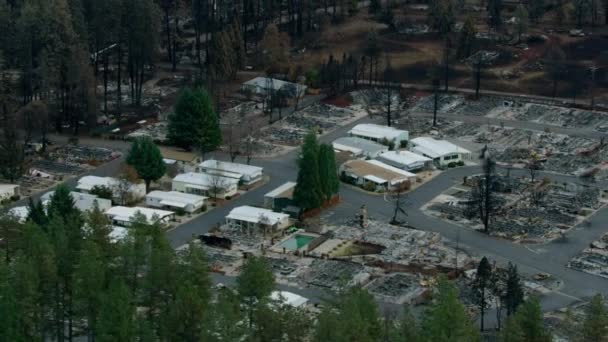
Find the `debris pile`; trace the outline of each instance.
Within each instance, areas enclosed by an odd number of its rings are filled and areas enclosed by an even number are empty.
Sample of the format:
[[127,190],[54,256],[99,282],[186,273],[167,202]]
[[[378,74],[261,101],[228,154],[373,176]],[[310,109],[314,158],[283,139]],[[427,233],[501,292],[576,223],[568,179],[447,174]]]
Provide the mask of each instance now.
[[419,276],[413,274],[403,273],[398,273],[390,276],[377,278],[368,284],[367,289],[370,293],[384,301],[397,304],[410,304],[419,302],[426,290],[420,283],[421,280]]
[[608,234],[604,234],[599,240],[592,242],[590,246],[577,255],[568,263],[568,267],[584,272],[606,278],[608,278]]
[[312,286],[336,290],[343,287],[361,284],[365,282],[370,275],[364,272],[364,268],[361,264],[343,261],[331,260],[315,259],[311,264],[308,270],[302,274],[300,276],[303,281]]

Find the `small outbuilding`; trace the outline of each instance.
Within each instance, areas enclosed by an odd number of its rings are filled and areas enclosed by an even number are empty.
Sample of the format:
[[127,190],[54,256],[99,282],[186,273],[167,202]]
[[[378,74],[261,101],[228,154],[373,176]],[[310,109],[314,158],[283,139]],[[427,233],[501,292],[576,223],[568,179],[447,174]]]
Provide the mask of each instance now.
[[341,180],[363,187],[365,189],[375,191],[385,191],[406,190],[415,182],[417,178],[415,174],[399,169],[376,160],[354,160],[344,163],[340,168]]
[[169,223],[175,216],[174,212],[170,211],[140,207],[133,207],[115,206],[106,211],[105,215],[110,219],[112,224],[117,226],[128,227],[132,225],[137,215],[139,214],[143,215],[149,224],[158,223]]
[[221,161],[210,159],[211,160],[206,160],[199,164],[200,171],[212,175],[218,175],[224,177],[237,179],[240,184],[250,185],[263,179],[263,168],[245,164]]
[[284,208],[288,206],[293,205],[293,194],[296,184],[295,182],[287,182],[282,185],[264,195],[264,206],[273,210],[277,212],[281,212]]
[[224,198],[234,196],[238,190],[238,179],[204,173],[188,172],[189,173],[180,174],[175,177],[172,182],[172,190],[185,193],[211,197]]
[[146,195],[145,202],[147,206],[172,210],[182,210],[189,213],[192,213],[201,209],[206,205],[207,197],[175,191],[152,191]]
[[287,228],[290,223],[289,215],[275,212],[271,210],[267,209],[249,206],[240,206],[231,210],[228,216],[226,216],[226,223],[231,227],[237,229],[257,229],[255,228],[270,230],[277,230]]
[[415,171],[422,170],[431,166],[432,164],[432,159],[409,151],[401,150],[396,151],[388,151],[380,154],[377,158],[377,160],[392,166],[408,171]]
[[389,150],[388,146],[377,143],[372,141],[357,137],[342,137],[337,139],[332,143],[334,150],[342,152],[349,152],[355,157],[376,158],[380,154]]
[[415,153],[432,159],[437,166],[447,166],[452,163],[457,163],[465,160],[470,159],[471,155],[470,151],[444,140],[437,140],[431,137],[418,137],[410,140],[410,150]]
[[408,131],[402,130],[387,126],[375,124],[359,124],[355,126],[348,132],[350,136],[358,137],[364,139],[387,145],[391,145],[395,148],[401,148],[407,146],[409,135]]

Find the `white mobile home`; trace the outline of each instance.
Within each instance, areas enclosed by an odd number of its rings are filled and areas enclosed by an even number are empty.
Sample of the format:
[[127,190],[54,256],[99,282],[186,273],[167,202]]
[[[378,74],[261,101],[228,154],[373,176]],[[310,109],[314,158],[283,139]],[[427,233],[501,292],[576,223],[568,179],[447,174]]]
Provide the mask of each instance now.
[[376,159],[387,164],[407,171],[413,171],[425,169],[431,165],[432,159],[412,152],[403,150],[397,151],[391,151],[385,152],[379,155]]
[[[78,180],[76,187],[77,190],[84,193],[89,193],[95,186],[108,188],[112,190],[114,199],[120,199],[121,195],[121,181],[115,178],[111,177],[85,176]],[[129,194],[133,197],[134,200],[143,198],[146,194],[145,184],[141,183],[134,184],[130,183],[127,185]]]
[[263,176],[263,168],[255,166],[237,163],[221,161],[210,159],[212,160],[206,160],[199,164],[199,167],[202,172],[213,175],[218,175],[224,177],[237,179],[242,184],[249,185],[261,180]]
[[399,169],[376,160],[352,160],[343,164],[340,168],[340,173],[342,179],[362,187],[366,188],[371,185],[372,190],[377,191],[382,191],[405,190],[415,183],[417,178],[415,174]]
[[358,137],[380,143],[392,143],[395,148],[406,147],[409,137],[408,131],[402,130],[387,126],[374,124],[359,124],[355,126],[348,132],[350,136]]
[[286,228],[290,224],[289,215],[275,212],[267,209],[248,206],[240,206],[242,207],[237,207],[231,210],[228,216],[226,216],[226,222],[230,227],[238,229],[252,229],[260,227],[269,228],[273,230]]
[[142,214],[146,219],[147,223],[152,224],[157,222],[164,223],[168,223],[174,216],[174,212],[162,210],[140,207],[133,207],[115,206],[106,211],[105,215],[110,219],[113,225],[127,227],[133,224],[136,214]]
[[236,194],[238,190],[238,179],[225,177],[217,175],[212,175],[205,173],[200,173],[190,172],[188,173],[180,174],[175,177],[172,182],[172,190],[180,192],[211,197],[225,198]]
[[446,166],[452,163],[456,163],[470,158],[471,152],[463,148],[444,140],[437,140],[430,137],[418,137],[410,141],[410,147],[411,151],[418,154],[432,159],[435,164],[439,166]]
[[146,195],[145,202],[147,206],[174,210],[183,210],[189,213],[199,210],[206,205],[207,197],[191,194],[174,191],[152,191]]
[[[72,191],[70,194],[74,202],[76,208],[83,212],[90,211],[97,205],[100,211],[104,212],[112,207],[112,201],[108,199],[101,198],[96,195]],[[55,192],[51,191],[46,193],[39,198],[44,204],[51,200]]]
[[351,153],[354,157],[358,157],[375,158],[380,154],[389,150],[388,146],[383,145],[372,141],[357,137],[342,137],[335,140],[332,144],[334,150],[340,151],[347,152]]

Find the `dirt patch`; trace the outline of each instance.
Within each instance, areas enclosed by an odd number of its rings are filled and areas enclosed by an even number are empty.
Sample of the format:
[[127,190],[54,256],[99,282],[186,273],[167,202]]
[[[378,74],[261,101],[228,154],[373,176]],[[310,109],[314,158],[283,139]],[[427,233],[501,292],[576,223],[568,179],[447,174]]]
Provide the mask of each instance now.
[[352,99],[347,95],[338,95],[340,96],[335,96],[324,98],[321,102],[325,104],[332,105],[338,107],[344,108],[348,107],[353,104],[352,103]]

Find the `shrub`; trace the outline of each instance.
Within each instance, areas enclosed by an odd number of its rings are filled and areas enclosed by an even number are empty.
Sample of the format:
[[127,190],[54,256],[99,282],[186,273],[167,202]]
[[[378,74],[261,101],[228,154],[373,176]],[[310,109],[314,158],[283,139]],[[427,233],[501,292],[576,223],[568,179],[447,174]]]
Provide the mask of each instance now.
[[447,164],[448,168],[453,168],[457,165],[456,164],[455,162],[451,162]]
[[408,144],[408,142],[404,140],[405,141],[401,141],[400,144],[400,148],[406,148]]
[[21,198],[20,197],[19,195],[14,195],[10,197],[10,200],[13,201],[17,201]]
[[464,166],[465,165],[464,161],[461,160],[456,163],[458,167],[459,166]]
[[201,212],[203,212],[207,211],[207,206],[205,203],[201,208]]
[[376,189],[376,187],[374,183],[370,182],[366,182],[363,187],[366,191],[375,191]]
[[175,211],[176,215],[180,216],[184,216],[186,213],[186,211],[182,208],[177,208]]
[[225,200],[231,200],[232,197],[230,196],[225,196]]

